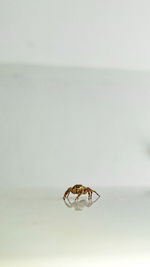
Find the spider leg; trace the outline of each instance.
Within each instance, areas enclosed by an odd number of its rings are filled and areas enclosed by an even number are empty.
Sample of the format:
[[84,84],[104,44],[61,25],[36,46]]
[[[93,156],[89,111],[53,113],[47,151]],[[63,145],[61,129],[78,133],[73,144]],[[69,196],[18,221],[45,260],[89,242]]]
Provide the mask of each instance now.
[[88,199],[91,199],[92,197],[92,190],[89,190],[88,193]]
[[95,193],[100,197],[100,195],[94,190],[90,188],[86,188],[88,189],[88,198],[92,198],[92,194]]
[[91,188],[87,188],[88,198],[89,199],[93,198],[92,197],[92,189]]
[[68,188],[66,192],[64,194],[63,198],[64,200],[67,196],[67,199],[71,191],[71,188]]
[[100,198],[100,195],[95,191],[93,189],[92,192],[96,193]]
[[68,194],[67,193],[66,198],[68,198],[70,193],[69,191]]
[[82,193],[83,192],[79,193],[77,197],[76,196],[75,200],[79,199],[79,198]]

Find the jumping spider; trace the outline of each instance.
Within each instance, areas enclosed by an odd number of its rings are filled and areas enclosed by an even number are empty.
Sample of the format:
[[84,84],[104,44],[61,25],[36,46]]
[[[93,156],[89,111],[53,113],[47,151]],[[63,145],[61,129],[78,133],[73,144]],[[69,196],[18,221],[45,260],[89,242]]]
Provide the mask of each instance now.
[[64,194],[63,199],[65,200],[66,197],[67,199],[70,193],[77,194],[77,197],[74,199],[76,200],[83,194],[87,194],[88,192],[88,199],[91,199],[92,198],[92,194],[93,192],[96,193],[100,198],[100,195],[95,191],[88,187],[83,186],[83,185],[78,184],[76,185],[72,186],[74,187],[69,187]]

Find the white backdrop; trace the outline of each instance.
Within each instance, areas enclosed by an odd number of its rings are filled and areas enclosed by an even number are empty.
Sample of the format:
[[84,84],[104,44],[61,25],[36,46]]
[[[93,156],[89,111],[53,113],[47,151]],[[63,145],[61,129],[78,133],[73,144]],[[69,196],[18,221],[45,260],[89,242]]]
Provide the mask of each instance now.
[[0,160],[1,165],[0,170],[0,185],[5,186],[63,186],[65,188],[76,183],[82,183],[89,186],[150,185],[150,126],[149,122],[150,114],[150,77],[149,73],[121,71],[109,71],[66,68],[32,67],[18,66],[1,66],[0,71]]
[[[1,162],[0,175],[0,185],[5,186],[9,185],[26,186],[54,186],[81,183],[92,185],[150,185],[150,164],[149,160],[150,148],[150,129],[149,125],[150,109],[149,101],[150,97],[150,83],[149,72],[122,71],[118,69],[135,69],[150,70],[150,18],[149,14],[150,1],[130,0],[123,1],[117,0],[75,0],[13,0],[0,0],[0,136],[0,158]],[[62,68],[55,68],[58,64]],[[45,67],[49,64],[53,67]],[[119,70],[110,71],[114,68]]]
[[150,15],[149,17],[150,4],[149,0],[63,0],[0,0],[0,62],[7,62],[32,63],[53,65],[82,66],[90,66],[114,68],[150,69]]

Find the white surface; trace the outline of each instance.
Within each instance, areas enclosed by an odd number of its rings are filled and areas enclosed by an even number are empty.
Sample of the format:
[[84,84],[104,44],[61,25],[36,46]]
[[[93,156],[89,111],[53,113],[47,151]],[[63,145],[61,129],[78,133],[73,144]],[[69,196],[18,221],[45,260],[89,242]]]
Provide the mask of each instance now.
[[0,170],[0,186],[62,186],[67,187],[77,183],[81,183],[90,186],[103,186],[150,185],[150,126],[149,122],[150,114],[150,107],[149,103],[150,95],[150,76],[148,72],[134,72],[105,70],[54,68],[6,65],[0,67],[0,161],[1,165]]
[[[150,232],[149,227],[150,215],[149,211],[150,203],[150,130],[149,123],[150,107],[149,103],[150,95],[150,76],[148,72],[132,72],[124,71],[53,68],[15,65],[2,65],[0,70],[0,186],[5,188],[0,190],[0,265],[4,267],[45,267],[49,266],[60,267],[73,266],[133,267],[150,266],[149,248],[150,244]],[[62,200],[62,196],[67,187],[80,182],[95,189],[102,195],[89,209],[85,198],[81,198],[77,205],[72,204],[72,208],[68,208]],[[144,188],[103,188],[102,185],[113,186],[148,185]]]
[[[77,205],[80,206],[81,210],[75,210],[75,202],[72,208],[67,207],[61,197],[64,192],[63,188],[54,190],[41,188],[33,188],[31,189],[24,189],[4,190],[0,192],[0,265],[4,267],[13,266],[17,267],[20,266],[26,267],[31,266],[42,267],[53,266],[82,266],[83,264],[87,266],[111,266],[150,266],[150,260],[149,252],[150,246],[150,230],[149,226],[150,220],[150,215],[149,211],[150,205],[150,188],[128,188],[124,189],[116,188],[112,189],[108,188],[95,188],[101,194],[101,198],[88,208],[87,203],[86,196],[81,197]],[[74,202],[74,197],[72,194],[69,201]]]
[[75,66],[92,66],[112,68],[149,69],[150,69],[150,29],[149,31],[150,19],[149,13],[150,7],[150,0],[128,0],[124,1],[116,0],[63,0],[0,0],[0,62],[38,63],[39,64]]

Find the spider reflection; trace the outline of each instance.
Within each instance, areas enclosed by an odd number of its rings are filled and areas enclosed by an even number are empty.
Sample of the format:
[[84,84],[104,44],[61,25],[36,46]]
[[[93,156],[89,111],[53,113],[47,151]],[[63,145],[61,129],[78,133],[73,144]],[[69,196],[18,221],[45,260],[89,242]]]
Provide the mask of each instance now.
[[86,200],[88,199],[74,200],[72,203],[68,197],[66,201],[66,198],[64,201],[65,205],[69,208],[73,208],[77,211],[81,211],[82,210],[86,207],[88,208],[92,206],[100,197],[97,197],[94,201],[91,199],[90,199]]

